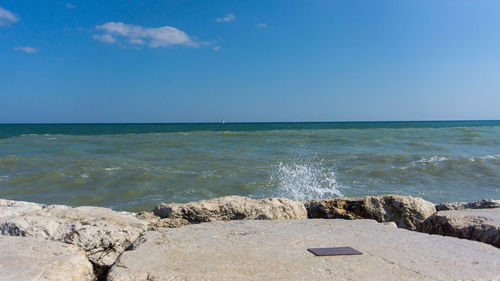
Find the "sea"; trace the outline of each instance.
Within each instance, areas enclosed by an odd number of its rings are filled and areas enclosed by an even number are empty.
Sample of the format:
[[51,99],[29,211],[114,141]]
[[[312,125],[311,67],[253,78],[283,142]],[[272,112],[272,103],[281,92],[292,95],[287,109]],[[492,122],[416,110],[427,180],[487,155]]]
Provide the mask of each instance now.
[[151,210],[159,202],[185,202],[231,195],[248,196],[252,198],[283,197],[299,200],[389,194],[418,196],[435,203],[447,201],[471,201],[485,198],[500,199],[500,121],[425,121],[421,122],[330,122],[272,123],[90,124],[0,124],[0,198],[54,204],[103,206],[128,211]]

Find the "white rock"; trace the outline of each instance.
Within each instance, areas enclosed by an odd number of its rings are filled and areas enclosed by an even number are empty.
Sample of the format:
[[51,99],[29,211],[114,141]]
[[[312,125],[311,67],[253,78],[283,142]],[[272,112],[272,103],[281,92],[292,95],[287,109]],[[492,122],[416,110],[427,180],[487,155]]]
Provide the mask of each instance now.
[[0,224],[7,220],[18,216],[35,212],[42,209],[46,205],[34,203],[21,201],[8,200],[4,199],[0,199]]
[[56,280],[91,281],[95,278],[92,265],[88,260],[84,252],[73,245],[39,238],[0,236],[0,280],[49,280],[51,281]]
[[[86,252],[90,260],[100,266],[110,266],[122,252],[148,228],[148,223],[137,219],[134,215],[123,212],[116,212],[106,208],[94,207],[73,207],[58,205],[50,205],[39,208],[34,208],[29,212],[21,212],[16,216],[3,220],[1,228],[2,234],[6,235],[36,237],[60,241],[76,245]],[[11,208],[19,208],[15,203],[12,207],[4,207],[3,212],[13,213],[17,210],[7,210]]]

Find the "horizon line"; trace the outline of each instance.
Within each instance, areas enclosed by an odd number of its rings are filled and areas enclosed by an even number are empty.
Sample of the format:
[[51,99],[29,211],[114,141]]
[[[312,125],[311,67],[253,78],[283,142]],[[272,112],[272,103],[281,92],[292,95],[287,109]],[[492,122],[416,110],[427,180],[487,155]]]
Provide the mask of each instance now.
[[344,121],[239,121],[231,122],[225,121],[224,123],[218,122],[18,122],[0,123],[0,125],[96,125],[103,124],[101,125],[117,124],[115,125],[124,124],[193,124],[261,124],[284,123],[385,123],[420,122],[491,122],[500,121],[500,119],[443,119],[441,120],[376,120]]

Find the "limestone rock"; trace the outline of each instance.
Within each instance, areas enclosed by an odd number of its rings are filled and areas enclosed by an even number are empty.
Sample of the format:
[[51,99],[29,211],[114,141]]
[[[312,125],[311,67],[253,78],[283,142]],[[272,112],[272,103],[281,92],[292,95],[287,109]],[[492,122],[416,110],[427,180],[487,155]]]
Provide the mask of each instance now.
[[[500,280],[500,250],[483,243],[405,230],[384,225],[371,220],[310,220],[284,220],[278,221],[250,220],[196,224],[175,228],[146,232],[135,244],[135,249],[123,253],[112,267],[108,276],[108,281],[151,280],[351,280]],[[317,257],[307,251],[308,248],[349,246],[361,251],[363,255],[353,256]]]
[[472,202],[448,202],[436,205],[436,211],[451,210],[475,209],[497,208],[500,208],[500,200],[484,199]]
[[270,220],[299,219],[307,217],[307,212],[303,204],[297,201],[281,198],[267,198],[258,200],[240,196],[227,196],[210,200],[205,200],[182,204],[175,203],[167,204],[159,204],[154,210],[154,214],[162,218],[177,219],[185,220],[190,223],[197,223],[223,220],[222,221],[250,219],[266,219]]
[[90,281],[94,280],[94,276],[92,264],[88,260],[84,252],[77,248],[76,246],[54,241],[38,238],[0,236],[0,280],[57,280]]
[[7,220],[11,218],[15,218],[15,217],[29,213],[35,212],[40,210],[46,205],[29,202],[9,200],[4,199],[0,199],[0,224]]
[[500,208],[493,208],[491,209],[475,209],[463,210],[441,211],[438,212],[425,221],[423,231],[432,234],[437,234],[479,241],[493,245],[500,248]]
[[108,266],[112,264],[121,252],[122,252],[148,228],[147,222],[141,221],[129,213],[121,212],[116,212],[106,208],[96,207],[73,207],[58,205],[48,205],[32,211],[23,213],[3,221],[1,227],[2,234],[6,235],[36,237],[60,241],[76,245],[86,252],[87,255],[92,262],[100,266]]
[[357,198],[336,198],[321,200],[306,201],[304,203],[308,212],[308,218],[320,218],[331,219],[335,218],[350,219],[374,219],[380,222],[395,222],[399,228],[404,228],[414,230],[421,230],[424,221],[435,212],[435,208],[434,204],[418,197],[391,195],[386,195],[382,196],[369,196]]

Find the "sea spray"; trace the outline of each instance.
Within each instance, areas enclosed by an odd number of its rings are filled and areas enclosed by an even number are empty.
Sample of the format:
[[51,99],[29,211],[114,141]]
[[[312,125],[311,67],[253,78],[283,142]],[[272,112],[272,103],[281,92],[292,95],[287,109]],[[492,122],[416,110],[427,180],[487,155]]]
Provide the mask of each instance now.
[[321,160],[318,161],[304,160],[295,162],[279,162],[272,167],[270,177],[270,185],[266,188],[268,192],[278,197],[284,197],[297,200],[308,200],[335,197],[344,197],[340,190],[340,186],[337,181],[336,176],[336,170],[334,165],[325,165],[325,161]]

